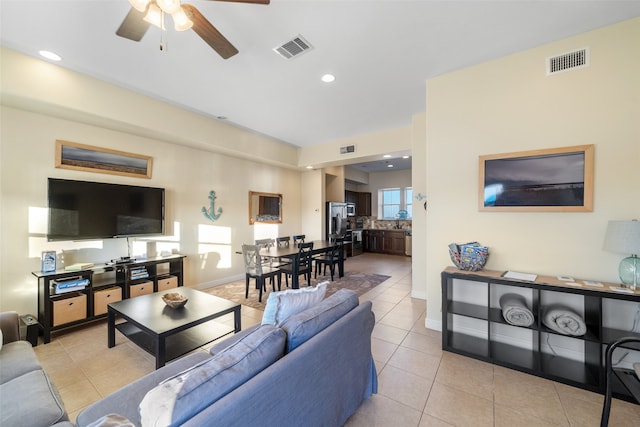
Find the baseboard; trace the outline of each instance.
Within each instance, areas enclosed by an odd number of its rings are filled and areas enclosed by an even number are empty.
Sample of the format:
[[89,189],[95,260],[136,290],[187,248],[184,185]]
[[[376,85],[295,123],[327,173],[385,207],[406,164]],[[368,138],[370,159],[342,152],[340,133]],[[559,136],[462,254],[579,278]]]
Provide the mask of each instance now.
[[195,289],[200,290],[207,289],[212,287],[237,281],[244,280],[246,275],[243,273],[237,275],[223,278],[212,281],[201,283],[194,286]]
[[436,330],[441,332],[442,330],[442,321],[438,320],[433,320],[426,318],[425,321],[425,327],[428,329]]

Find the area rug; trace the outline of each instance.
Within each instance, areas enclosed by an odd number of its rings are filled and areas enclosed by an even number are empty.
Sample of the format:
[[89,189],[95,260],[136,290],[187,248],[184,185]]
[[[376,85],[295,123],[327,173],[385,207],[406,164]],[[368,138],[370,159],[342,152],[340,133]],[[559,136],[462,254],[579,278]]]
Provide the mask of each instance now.
[[[349,289],[355,291],[359,296],[369,291],[390,278],[390,276],[375,274],[367,274],[356,272],[346,272],[344,277],[330,281],[330,276],[320,276],[316,279],[312,278],[312,287],[325,280],[329,281],[326,296],[328,296],[340,289]],[[245,280],[237,281],[212,287],[203,291],[213,295],[261,310],[264,310],[265,304],[269,294],[273,289],[267,280],[267,291],[263,293],[262,302],[258,302],[258,291],[255,287],[255,280],[250,280],[249,297],[245,299]],[[306,287],[306,282],[301,275],[300,280],[301,287]],[[282,279],[282,290],[291,289],[286,287],[284,276]]]

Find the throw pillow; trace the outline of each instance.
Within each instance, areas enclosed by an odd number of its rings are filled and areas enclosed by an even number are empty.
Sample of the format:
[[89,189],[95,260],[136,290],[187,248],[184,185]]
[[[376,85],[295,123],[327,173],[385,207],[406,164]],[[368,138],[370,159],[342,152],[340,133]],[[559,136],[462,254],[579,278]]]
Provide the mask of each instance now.
[[139,406],[142,427],[161,426],[179,426],[227,394],[243,384],[265,368],[269,366],[284,354],[286,335],[282,329],[269,325],[259,328],[214,356],[186,370],[166,379],[146,394]]
[[278,326],[289,317],[317,304],[323,299],[329,282],[326,281],[319,284],[315,287],[310,287],[299,289],[294,289],[270,293],[266,303],[262,321],[262,325],[268,324]]

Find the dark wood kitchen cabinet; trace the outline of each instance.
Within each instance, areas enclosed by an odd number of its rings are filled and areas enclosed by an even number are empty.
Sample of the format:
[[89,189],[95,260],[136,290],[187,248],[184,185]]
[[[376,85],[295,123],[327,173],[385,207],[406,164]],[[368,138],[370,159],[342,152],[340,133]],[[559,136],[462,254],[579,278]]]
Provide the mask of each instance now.
[[364,250],[370,252],[383,253],[393,255],[405,255],[405,234],[403,230],[364,230],[363,234]]
[[357,192],[356,213],[359,216],[371,216],[372,212],[371,203],[371,192]]
[[356,216],[371,216],[372,209],[371,208],[371,192],[357,192],[353,191],[345,190],[345,197],[344,199],[346,203],[354,203],[356,206]]

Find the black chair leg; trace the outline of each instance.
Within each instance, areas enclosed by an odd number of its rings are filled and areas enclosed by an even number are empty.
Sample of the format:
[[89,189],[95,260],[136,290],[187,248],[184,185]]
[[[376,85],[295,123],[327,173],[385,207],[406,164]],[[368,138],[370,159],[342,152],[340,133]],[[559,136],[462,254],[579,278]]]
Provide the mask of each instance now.
[[249,289],[250,280],[249,276],[246,276],[246,286],[245,299],[249,298],[248,297]]
[[263,290],[263,288],[265,285],[265,281],[264,277],[262,277],[259,279],[256,278],[256,282],[260,282],[259,287],[259,302],[261,302]]

